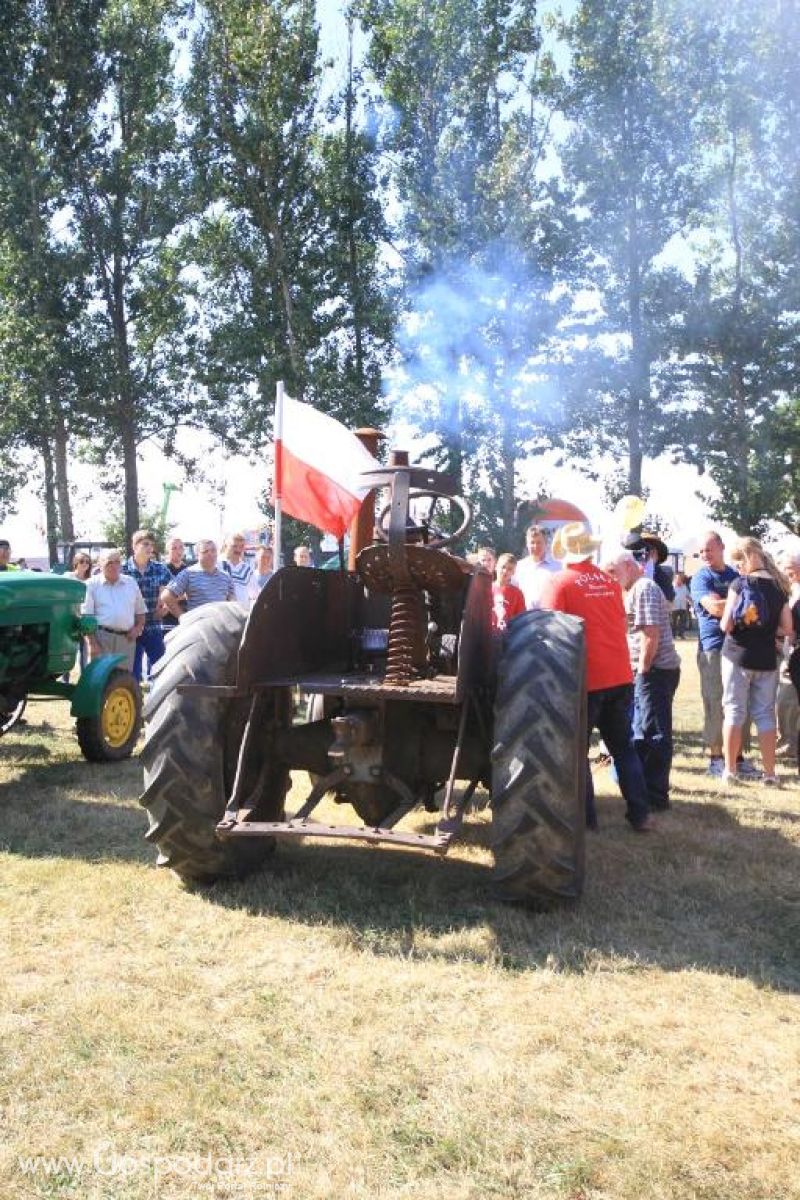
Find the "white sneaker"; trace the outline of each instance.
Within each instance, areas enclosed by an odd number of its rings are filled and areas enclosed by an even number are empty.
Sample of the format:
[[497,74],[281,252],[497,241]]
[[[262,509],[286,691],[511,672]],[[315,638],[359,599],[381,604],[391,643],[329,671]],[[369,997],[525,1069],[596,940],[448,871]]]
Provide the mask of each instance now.
[[724,772],[724,758],[713,756],[709,760],[709,764],[707,770],[708,774],[714,777],[721,777]]
[[737,773],[731,773],[724,769],[720,777],[723,788],[739,788],[743,782],[741,776]]
[[781,788],[781,781],[777,776],[764,774],[761,781],[764,786],[774,788]]

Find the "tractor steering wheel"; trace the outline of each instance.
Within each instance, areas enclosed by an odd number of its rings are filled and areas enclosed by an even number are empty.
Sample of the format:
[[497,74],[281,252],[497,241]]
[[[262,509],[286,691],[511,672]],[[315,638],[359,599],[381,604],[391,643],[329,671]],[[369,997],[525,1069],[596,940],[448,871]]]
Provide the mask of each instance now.
[[[470,505],[461,497],[431,490],[418,490],[409,493],[409,503],[427,498],[431,501],[427,516],[418,523],[407,517],[405,529],[406,533],[405,539],[407,543],[421,543],[431,548],[437,549],[450,545],[461,537],[469,526],[472,514]],[[446,502],[462,521],[456,530],[449,534],[432,521],[437,504],[441,501]],[[382,509],[377,520],[375,531],[376,541],[389,542],[389,523],[392,506],[390,502]]]

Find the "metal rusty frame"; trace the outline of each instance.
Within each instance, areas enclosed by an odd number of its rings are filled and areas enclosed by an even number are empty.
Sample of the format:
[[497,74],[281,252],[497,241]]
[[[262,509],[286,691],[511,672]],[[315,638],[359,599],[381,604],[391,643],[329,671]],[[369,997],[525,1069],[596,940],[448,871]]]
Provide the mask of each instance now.
[[324,839],[351,840],[365,841],[372,844],[394,845],[430,851],[440,855],[446,855],[455,834],[445,830],[439,831],[434,835],[418,834],[407,831],[397,831],[384,825],[373,827],[336,825],[294,818],[285,822],[238,822],[235,826],[227,827],[222,823],[217,828],[217,834],[223,840],[233,837],[272,837],[281,838],[314,837]]

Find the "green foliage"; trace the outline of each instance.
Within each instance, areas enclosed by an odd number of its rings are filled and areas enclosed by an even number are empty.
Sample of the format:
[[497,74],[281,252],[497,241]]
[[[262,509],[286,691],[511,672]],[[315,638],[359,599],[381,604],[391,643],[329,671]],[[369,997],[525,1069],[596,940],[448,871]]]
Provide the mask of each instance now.
[[[87,37],[102,7],[98,0],[79,0],[66,11],[63,6],[16,1],[4,9],[4,34],[0,47],[0,437],[11,455],[32,450],[43,471],[49,543],[53,555],[58,534],[73,535],[66,464],[69,435],[82,426],[81,381],[88,361],[75,330],[84,296],[82,285],[84,262],[74,248],[55,235],[61,216],[64,192],[66,139],[64,132],[82,106],[82,83]],[[0,488],[5,505],[24,475],[9,469]]]
[[[163,554],[166,541],[174,529],[174,523],[163,519],[162,510],[146,511],[143,506],[143,500],[140,496],[140,524],[137,528],[145,529],[151,531],[155,537],[157,555]],[[103,539],[124,550],[126,554],[132,553],[130,538],[126,530],[125,513],[121,508],[109,514],[107,519],[101,526]]]
[[[476,538],[516,545],[522,462],[555,445],[591,474],[601,454],[627,461],[626,477],[608,481],[610,489],[641,492],[642,461],[666,451],[707,471],[717,490],[709,502],[718,520],[759,531],[771,515],[800,530],[798,338],[800,317],[800,18],[796,4],[690,4],[677,0],[582,0],[544,36],[533,0],[357,0],[348,16],[349,50],[332,87],[311,0],[209,0],[197,9],[182,0],[8,0],[0,49],[0,430],[6,463],[0,478],[0,515],[10,510],[32,460],[43,485],[50,545],[72,533],[68,464],[75,446],[89,447],[101,475],[123,498],[127,536],[139,525],[138,452],[148,438],[190,467],[176,439],[186,425],[210,430],[228,450],[268,440],[276,382],[351,426],[387,422],[386,387],[438,466],[453,473],[476,508]],[[369,40],[363,65],[354,53],[353,22]]]
[[157,438],[168,452],[177,427],[192,420],[190,308],[193,290],[180,245],[180,231],[192,212],[173,63],[173,35],[183,13],[179,0],[108,0],[92,32],[84,81],[83,108],[65,133],[75,148],[69,158],[65,200],[70,206],[69,234],[86,259],[87,302],[83,310],[80,335],[91,354],[92,372],[85,384],[84,404],[96,453],[100,461],[116,450],[122,461],[127,536],[139,525],[137,448],[146,437]]
[[291,0],[215,0],[207,5],[193,46],[193,71],[186,99],[194,124],[192,145],[204,214],[193,249],[203,273],[202,297],[209,331],[201,350],[201,368],[212,406],[241,434],[258,442],[266,438],[277,382],[284,379],[288,393],[305,399],[352,425],[381,421],[381,373],[391,344],[393,317],[391,292],[379,252],[384,226],[376,182],[372,139],[356,125],[354,93],[358,80],[351,74],[345,97],[334,100],[333,115],[339,124],[329,129],[320,111],[318,33],[312,4]]
[[676,0],[657,5],[651,0],[584,0],[563,30],[573,55],[571,84],[565,113],[573,124],[563,157],[569,178],[579,192],[588,265],[584,283],[595,295],[595,312],[574,330],[589,337],[588,354],[580,354],[571,388],[571,402],[578,434],[594,428],[604,449],[628,455],[628,491],[640,492],[643,455],[658,453],[674,418],[659,395],[658,363],[669,354],[671,324],[680,310],[687,289],[681,275],[659,258],[673,239],[685,230],[700,201],[696,169],[699,146],[696,127],[707,40],[705,15]]
[[690,241],[697,265],[695,280],[674,330],[675,359],[663,368],[666,397],[684,413],[683,425],[670,440],[674,451],[709,473],[719,492],[708,500],[714,516],[743,531],[763,532],[767,520],[774,516],[795,528],[799,517],[793,462],[797,440],[795,414],[798,390],[797,341],[800,332],[797,276],[800,265],[800,226],[796,192],[800,177],[796,137],[789,136],[787,122],[800,97],[796,61],[788,55],[781,33],[797,44],[798,20],[787,8],[785,29],[776,26],[771,12],[737,2],[728,7],[708,38],[706,83],[700,113],[704,150],[700,176],[706,207]]
[[496,0],[470,5],[444,0],[422,7],[413,0],[365,0],[358,10],[372,37],[369,62],[391,108],[385,120],[384,147],[395,165],[392,179],[402,204],[401,235],[407,262],[409,314],[399,341],[404,360],[398,384],[407,395],[394,411],[435,442],[431,455],[438,466],[454,474],[476,507],[476,531],[484,538],[508,544],[514,536],[519,459],[558,438],[562,414],[554,362],[555,333],[569,303],[556,289],[573,256],[573,215],[560,183],[541,172],[559,85],[551,58],[541,52],[533,4]]

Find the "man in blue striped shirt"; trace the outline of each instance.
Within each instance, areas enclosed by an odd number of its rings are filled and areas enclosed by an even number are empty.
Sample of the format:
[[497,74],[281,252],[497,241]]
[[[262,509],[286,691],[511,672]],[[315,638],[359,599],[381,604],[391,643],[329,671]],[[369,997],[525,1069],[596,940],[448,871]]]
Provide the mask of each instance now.
[[184,600],[189,611],[210,602],[236,600],[233,580],[229,575],[217,567],[217,546],[212,540],[204,539],[197,543],[198,562],[179,572],[161,592],[161,601],[165,608],[179,619],[183,614],[179,601]]

